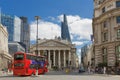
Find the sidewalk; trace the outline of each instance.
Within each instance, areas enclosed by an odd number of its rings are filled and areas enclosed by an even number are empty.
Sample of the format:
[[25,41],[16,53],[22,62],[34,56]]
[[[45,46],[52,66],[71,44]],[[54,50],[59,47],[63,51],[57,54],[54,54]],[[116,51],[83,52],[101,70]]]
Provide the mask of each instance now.
[[14,73],[12,72],[8,72],[0,71],[0,76],[5,76],[12,75]]

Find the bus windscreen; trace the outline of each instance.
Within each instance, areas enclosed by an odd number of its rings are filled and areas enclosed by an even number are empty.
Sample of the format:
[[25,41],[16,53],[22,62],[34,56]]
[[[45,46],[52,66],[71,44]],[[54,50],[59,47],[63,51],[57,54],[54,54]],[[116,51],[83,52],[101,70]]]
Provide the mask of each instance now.
[[14,56],[14,60],[23,60],[24,58],[24,54],[17,54]]

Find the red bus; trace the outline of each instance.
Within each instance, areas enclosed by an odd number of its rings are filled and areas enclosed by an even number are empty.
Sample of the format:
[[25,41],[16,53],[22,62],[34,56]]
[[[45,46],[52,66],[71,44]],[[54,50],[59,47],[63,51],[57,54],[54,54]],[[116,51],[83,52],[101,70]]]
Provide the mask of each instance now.
[[18,76],[20,76],[25,75],[23,76],[29,75],[33,75],[31,74],[35,75],[36,73],[36,64],[37,66],[36,59],[37,57],[34,55],[28,53],[20,52],[16,52],[14,55],[14,64],[13,75]]
[[48,63],[48,62],[44,56],[38,56],[38,65],[39,63],[38,70],[38,74],[43,74],[47,72],[48,72],[48,67],[47,69]]

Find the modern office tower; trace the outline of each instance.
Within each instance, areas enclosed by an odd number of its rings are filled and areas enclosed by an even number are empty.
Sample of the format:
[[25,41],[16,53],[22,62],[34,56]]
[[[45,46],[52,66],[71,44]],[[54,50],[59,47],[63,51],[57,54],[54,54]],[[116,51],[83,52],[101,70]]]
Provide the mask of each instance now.
[[61,27],[61,37],[63,40],[67,40],[71,42],[70,34],[69,31],[67,21],[66,15],[64,13],[63,18],[64,19],[63,22],[60,24],[62,24]]
[[9,36],[8,41],[16,41],[20,42],[20,37],[21,31],[20,27],[21,29],[21,21],[19,17],[11,15],[7,15],[2,13],[1,16],[1,24],[6,27],[9,35],[8,34],[8,38]]
[[27,17],[20,17],[21,21],[22,19],[21,32],[21,40],[20,41],[24,43],[26,46],[26,52],[29,52],[30,44],[30,27],[27,20]]
[[120,66],[120,0],[94,0],[94,10],[93,27],[94,42],[94,46],[95,62],[95,66],[97,66],[101,65],[110,67],[114,68]]
[[14,57],[14,53],[19,52],[17,51],[24,52],[25,52],[25,49],[23,45],[22,46],[20,42],[14,42],[16,41],[12,42],[9,42],[8,45],[9,50],[9,54],[13,56],[11,57]]

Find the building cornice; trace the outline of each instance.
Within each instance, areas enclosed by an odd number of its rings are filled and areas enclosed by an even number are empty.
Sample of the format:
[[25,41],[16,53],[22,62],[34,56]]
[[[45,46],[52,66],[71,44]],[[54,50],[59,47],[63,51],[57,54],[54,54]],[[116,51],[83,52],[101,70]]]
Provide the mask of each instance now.
[[4,25],[0,24],[0,29],[6,37],[8,37],[8,33],[6,28],[2,26]]
[[113,1],[114,2],[117,0],[107,0],[105,1],[99,5],[98,6],[100,7],[95,8],[95,10],[100,9],[104,7],[105,7],[105,5]]
[[93,18],[93,23],[98,23],[102,22],[111,17],[118,16],[120,15],[120,8],[115,8],[113,9],[108,11],[104,13],[98,17]]

